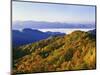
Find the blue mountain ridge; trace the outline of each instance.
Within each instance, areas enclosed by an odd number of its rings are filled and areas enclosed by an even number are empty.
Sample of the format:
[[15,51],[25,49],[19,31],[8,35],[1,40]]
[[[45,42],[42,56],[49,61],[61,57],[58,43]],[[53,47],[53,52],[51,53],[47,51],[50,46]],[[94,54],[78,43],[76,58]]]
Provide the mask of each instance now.
[[13,47],[15,47],[27,44],[39,41],[47,38],[53,36],[61,36],[65,35],[65,33],[55,32],[49,32],[51,31],[47,32],[43,32],[38,30],[35,30],[27,28],[25,29],[21,30],[23,31],[16,30],[12,30],[12,41]]
[[96,36],[96,29],[88,31],[90,33]]

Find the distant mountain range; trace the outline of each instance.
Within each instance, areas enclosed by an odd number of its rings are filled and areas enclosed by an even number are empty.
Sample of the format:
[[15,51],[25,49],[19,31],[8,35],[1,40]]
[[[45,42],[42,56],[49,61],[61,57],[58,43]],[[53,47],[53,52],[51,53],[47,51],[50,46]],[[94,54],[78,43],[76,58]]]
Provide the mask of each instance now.
[[49,22],[35,21],[16,21],[12,23],[12,28],[14,29],[18,29],[16,30],[20,29],[29,28],[40,29],[44,29],[57,28],[95,28],[95,24],[94,23],[88,24],[90,23],[75,23],[77,24],[73,23],[68,23],[54,22]]
[[22,31],[16,30],[12,30],[12,35],[13,43],[13,47],[15,47],[27,44],[39,41],[40,40],[46,39],[47,38],[51,36],[60,36],[65,35],[65,33],[55,32],[42,32],[38,30],[35,30],[27,28],[28,29],[23,29]]

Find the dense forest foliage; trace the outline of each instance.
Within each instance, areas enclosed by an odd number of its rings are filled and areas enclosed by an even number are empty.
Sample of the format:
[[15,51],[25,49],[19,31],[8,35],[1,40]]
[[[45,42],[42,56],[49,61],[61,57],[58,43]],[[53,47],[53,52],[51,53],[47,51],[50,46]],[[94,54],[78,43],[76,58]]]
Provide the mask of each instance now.
[[13,48],[13,72],[18,73],[30,73],[39,72],[56,71],[73,70],[80,70],[95,69],[96,67],[96,40],[95,36],[87,32],[79,31],[75,31],[70,34],[62,36],[58,36],[50,37],[44,40],[38,41],[40,42],[32,43],[15,48]]

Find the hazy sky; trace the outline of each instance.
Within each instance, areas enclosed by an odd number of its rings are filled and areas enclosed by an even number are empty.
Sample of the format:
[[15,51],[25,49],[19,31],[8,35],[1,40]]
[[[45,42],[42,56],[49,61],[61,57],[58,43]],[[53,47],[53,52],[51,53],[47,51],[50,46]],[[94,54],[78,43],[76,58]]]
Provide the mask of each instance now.
[[32,20],[39,21],[44,21],[55,22],[59,22],[74,23],[91,23],[95,22],[95,6],[85,6],[71,5],[67,5],[51,4],[38,3],[24,2],[14,2],[14,0],[12,4],[13,9],[12,7],[12,13],[13,21],[19,20],[20,21]]

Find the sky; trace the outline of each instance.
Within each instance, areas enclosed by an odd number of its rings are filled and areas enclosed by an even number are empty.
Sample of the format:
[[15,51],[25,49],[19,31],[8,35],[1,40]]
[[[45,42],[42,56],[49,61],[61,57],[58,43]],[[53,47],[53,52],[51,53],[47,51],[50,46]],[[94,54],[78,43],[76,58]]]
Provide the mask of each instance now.
[[28,21],[26,20],[41,21],[54,22],[58,22],[73,23],[95,23],[95,6],[87,6],[73,5],[69,5],[65,4],[67,5],[59,4],[53,4],[41,3],[25,2],[19,2],[13,1],[12,6],[12,20],[15,21]]

